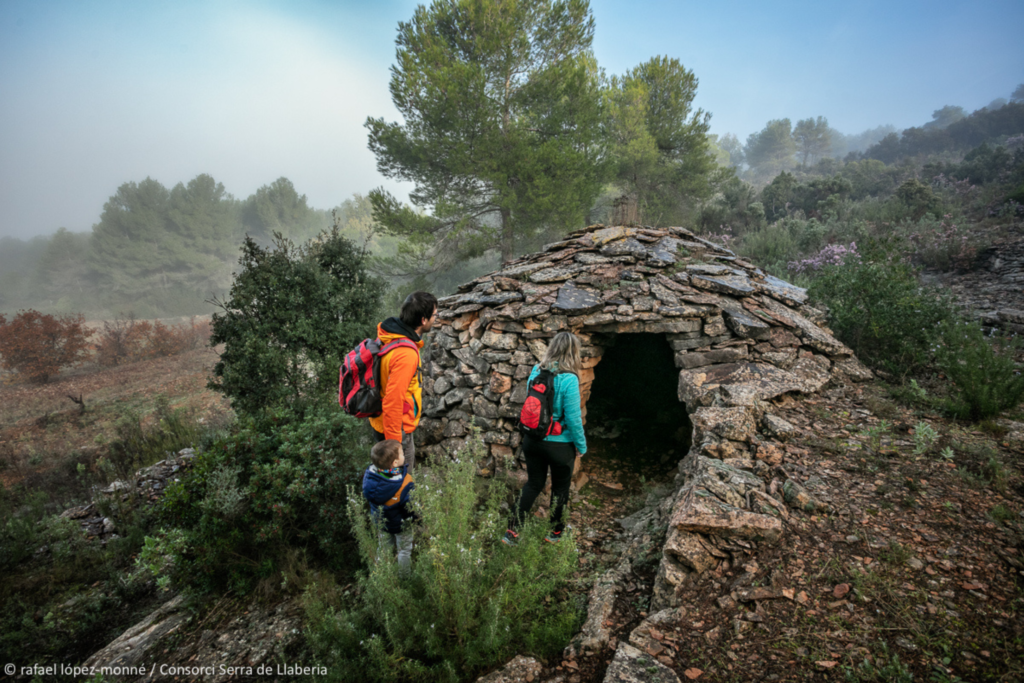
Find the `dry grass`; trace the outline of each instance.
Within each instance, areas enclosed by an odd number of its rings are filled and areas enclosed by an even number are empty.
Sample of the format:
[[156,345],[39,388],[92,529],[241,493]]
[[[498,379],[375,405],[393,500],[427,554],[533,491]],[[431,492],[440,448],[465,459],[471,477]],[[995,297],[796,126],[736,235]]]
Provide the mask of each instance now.
[[[126,411],[134,411],[145,417],[154,410],[158,397],[166,396],[172,408],[187,408],[209,420],[220,420],[230,413],[230,407],[223,396],[207,388],[206,384],[218,355],[216,349],[204,348],[177,355],[106,368],[90,364],[65,373],[45,385],[17,384],[9,380],[0,387],[0,476],[8,485],[31,474],[40,472],[77,454],[89,461],[113,435],[116,422]],[[70,396],[81,398],[85,406],[84,414]]]

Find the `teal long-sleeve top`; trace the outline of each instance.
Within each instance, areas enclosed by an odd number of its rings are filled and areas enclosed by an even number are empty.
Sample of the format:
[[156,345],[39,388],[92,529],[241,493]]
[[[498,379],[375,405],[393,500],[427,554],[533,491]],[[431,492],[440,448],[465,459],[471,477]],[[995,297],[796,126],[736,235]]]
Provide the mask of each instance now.
[[[547,436],[544,440],[555,442],[572,443],[581,456],[587,452],[587,446],[583,426],[581,410],[581,402],[578,377],[570,372],[556,374],[554,382],[555,390],[552,413],[553,419],[562,424],[563,428],[562,434],[558,435]],[[539,365],[535,365],[528,379],[528,383],[532,382],[540,371]]]

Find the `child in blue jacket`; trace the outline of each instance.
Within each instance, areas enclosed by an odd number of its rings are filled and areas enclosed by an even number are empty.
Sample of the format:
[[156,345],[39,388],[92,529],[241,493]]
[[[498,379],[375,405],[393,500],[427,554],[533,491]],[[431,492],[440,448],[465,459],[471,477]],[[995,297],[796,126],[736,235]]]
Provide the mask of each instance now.
[[375,444],[371,451],[371,465],[365,472],[363,480],[363,495],[370,504],[371,516],[375,524],[381,525],[380,540],[382,547],[386,544],[396,548],[400,574],[407,575],[411,569],[411,554],[413,546],[413,531],[410,525],[417,515],[409,507],[410,492],[415,488],[413,478],[408,474],[401,442],[396,440],[385,440]]

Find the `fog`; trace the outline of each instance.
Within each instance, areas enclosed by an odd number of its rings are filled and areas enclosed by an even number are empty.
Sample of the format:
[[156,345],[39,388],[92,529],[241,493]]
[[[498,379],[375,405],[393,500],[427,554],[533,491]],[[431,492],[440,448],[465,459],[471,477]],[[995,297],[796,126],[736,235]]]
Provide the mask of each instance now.
[[[24,239],[65,229],[88,232],[119,185],[151,177],[169,188],[206,172],[240,200],[280,177],[287,177],[314,208],[328,209],[354,195],[382,185],[403,198],[409,189],[380,176],[366,144],[365,120],[369,115],[397,119],[387,88],[397,22],[411,18],[416,2],[344,3],[271,1],[257,4],[184,2],[169,4],[106,2],[3,3],[0,11],[0,235]],[[745,139],[771,119],[825,116],[832,127],[851,137],[885,125],[898,130],[930,121],[934,111],[951,104],[970,112],[1010,93],[1024,78],[1024,47],[1017,37],[1024,10],[1019,2],[910,2],[897,7],[873,1],[840,6],[812,2],[768,3],[764,7],[696,2],[631,3],[597,0],[591,4],[596,24],[595,53],[602,68],[618,74],[658,53],[679,58],[700,80],[696,104],[712,114],[712,133]]]

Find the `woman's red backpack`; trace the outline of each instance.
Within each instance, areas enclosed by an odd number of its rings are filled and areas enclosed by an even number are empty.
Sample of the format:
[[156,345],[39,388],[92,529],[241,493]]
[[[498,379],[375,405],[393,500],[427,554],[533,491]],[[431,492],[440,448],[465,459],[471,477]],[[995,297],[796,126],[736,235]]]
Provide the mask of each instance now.
[[524,434],[542,439],[550,435],[558,435],[562,433],[562,425],[553,419],[554,382],[555,374],[548,370],[542,368],[536,377],[529,383],[527,397],[521,409],[519,420],[519,430]]
[[380,359],[390,351],[401,346],[409,347],[419,352],[417,345],[409,339],[404,337],[395,340],[382,347],[379,339],[365,339],[354,349],[347,354],[339,372],[339,405],[349,414],[359,418],[376,417],[382,414],[382,400],[380,388]]

